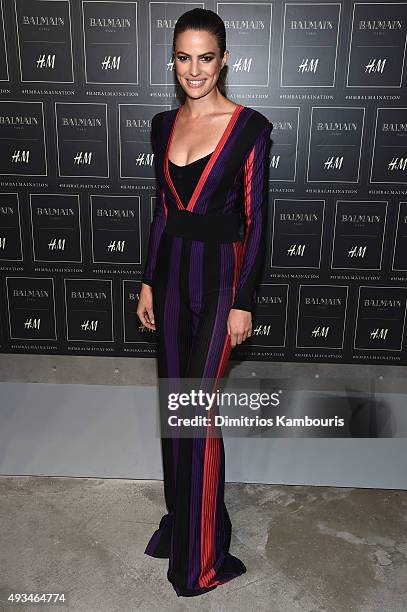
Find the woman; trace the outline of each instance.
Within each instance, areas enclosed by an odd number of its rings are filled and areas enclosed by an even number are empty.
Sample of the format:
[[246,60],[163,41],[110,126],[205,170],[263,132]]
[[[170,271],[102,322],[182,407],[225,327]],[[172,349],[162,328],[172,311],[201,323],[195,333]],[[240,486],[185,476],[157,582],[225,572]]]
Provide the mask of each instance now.
[[[152,140],[159,190],[149,238],[148,253],[143,275],[137,314],[146,327],[157,331],[158,378],[196,378],[203,381],[221,377],[232,349],[251,335],[253,299],[263,261],[266,230],[268,156],[272,124],[258,111],[232,102],[223,95],[222,72],[228,58],[224,23],[214,11],[196,8],[185,13],[178,19],[174,31],[173,54],[176,76],[183,93],[184,103],[178,108],[156,114],[152,120]],[[168,578],[179,597],[200,595],[244,573],[245,565],[229,552],[231,523],[224,501],[224,449],[222,435],[213,438],[209,431],[206,437],[161,437],[165,498],[167,510],[144,552],[154,557],[169,558]],[[241,237],[242,219],[245,233]]]

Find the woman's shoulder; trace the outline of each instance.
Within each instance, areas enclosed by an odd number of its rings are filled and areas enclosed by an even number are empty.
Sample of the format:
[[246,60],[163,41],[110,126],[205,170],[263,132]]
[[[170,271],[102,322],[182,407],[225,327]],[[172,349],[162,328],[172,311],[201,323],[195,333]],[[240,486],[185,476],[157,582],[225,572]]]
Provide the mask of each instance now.
[[154,127],[159,124],[162,120],[165,114],[172,111],[160,111],[153,115],[151,122],[152,127]]
[[164,122],[165,117],[170,113],[174,112],[174,108],[169,110],[160,111],[153,115],[151,122],[151,131],[152,139],[155,140],[159,139],[161,134],[162,134],[165,123]]
[[253,131],[257,131],[257,130],[261,131],[267,127],[271,130],[273,129],[273,125],[271,121],[260,111],[258,109],[247,106],[244,106],[245,112],[249,114],[248,120],[248,124]]

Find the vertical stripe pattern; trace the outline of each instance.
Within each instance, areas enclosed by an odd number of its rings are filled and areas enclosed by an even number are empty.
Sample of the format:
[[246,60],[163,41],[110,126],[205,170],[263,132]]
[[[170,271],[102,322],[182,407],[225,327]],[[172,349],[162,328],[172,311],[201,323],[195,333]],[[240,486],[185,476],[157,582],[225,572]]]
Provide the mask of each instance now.
[[[157,357],[159,378],[199,379],[201,389],[208,392],[216,391],[231,354],[231,341],[226,329],[231,307],[250,309],[250,300],[261,260],[260,249],[265,223],[266,154],[270,128],[265,119],[254,111],[238,104],[218,144],[197,181],[189,202],[181,202],[169,173],[168,155],[179,111],[170,111],[161,117],[162,143],[156,145],[159,177],[161,181],[161,196],[152,226],[145,275],[147,282],[152,279],[154,307],[157,332]],[[167,576],[177,595],[189,597],[202,594],[245,573],[245,564],[229,552],[232,526],[224,500],[225,472],[225,453],[221,430],[214,427],[214,417],[219,413],[216,401],[207,414],[213,422],[197,436],[193,430],[189,438],[177,437],[176,432],[161,440],[163,460],[164,489],[167,511],[146,546],[145,554],[169,559]],[[200,240],[165,232],[165,221],[169,207],[182,208],[186,214],[224,213],[227,224],[227,214],[241,203],[245,222],[245,240],[231,243],[211,241],[204,234]],[[167,397],[160,397],[160,407],[167,417]],[[183,410],[182,415],[194,416],[194,408],[191,404]]]

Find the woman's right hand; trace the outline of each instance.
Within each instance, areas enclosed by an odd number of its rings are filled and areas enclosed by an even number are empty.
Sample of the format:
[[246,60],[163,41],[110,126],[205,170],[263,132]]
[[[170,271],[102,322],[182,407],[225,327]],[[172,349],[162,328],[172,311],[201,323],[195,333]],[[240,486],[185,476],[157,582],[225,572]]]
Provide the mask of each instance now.
[[152,287],[144,283],[141,283],[141,288],[139,300],[137,309],[136,313],[144,326],[150,329],[155,331],[156,329],[154,318],[153,307],[153,300]]

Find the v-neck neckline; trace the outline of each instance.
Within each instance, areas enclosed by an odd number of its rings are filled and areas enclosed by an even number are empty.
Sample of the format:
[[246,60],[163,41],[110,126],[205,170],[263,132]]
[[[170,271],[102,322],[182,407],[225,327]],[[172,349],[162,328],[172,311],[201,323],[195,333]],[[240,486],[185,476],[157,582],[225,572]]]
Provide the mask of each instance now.
[[166,149],[164,159],[164,171],[166,178],[175,198],[179,209],[191,212],[192,211],[209,174],[216,160],[228,138],[240,113],[245,106],[238,104],[235,108],[216,146],[214,150],[211,154],[204,168],[192,194],[186,206],[184,206],[177,192],[170,175],[169,168],[169,151],[172,141],[176,123],[182,106],[178,107],[174,116]]

